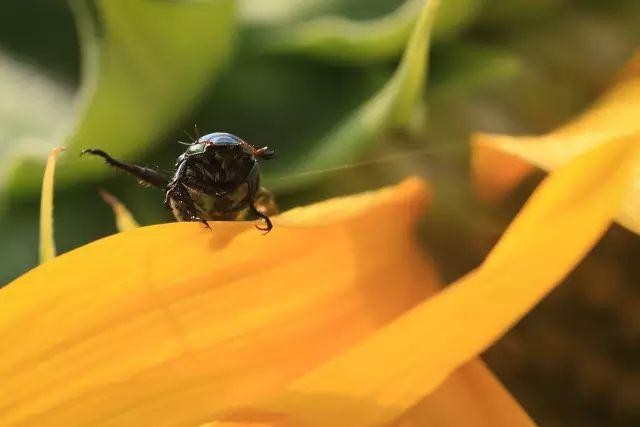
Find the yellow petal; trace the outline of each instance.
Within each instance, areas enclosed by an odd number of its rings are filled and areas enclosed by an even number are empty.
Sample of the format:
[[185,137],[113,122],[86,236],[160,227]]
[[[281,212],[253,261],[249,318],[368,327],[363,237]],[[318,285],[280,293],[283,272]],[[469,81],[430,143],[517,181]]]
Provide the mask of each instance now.
[[[609,141],[627,136],[636,136],[640,141],[640,59],[640,50],[626,66],[617,83],[593,106],[583,114],[560,128],[546,135],[520,137],[486,134],[480,134],[472,136],[472,170],[478,195],[483,199],[488,200],[500,198],[514,187],[529,173],[534,170],[534,166],[550,171],[564,164],[580,154]],[[634,191],[630,192],[623,203],[617,217],[618,222],[636,233],[640,233],[640,182],[636,182]]]
[[128,231],[139,227],[138,223],[126,207],[113,195],[101,189],[100,194],[104,201],[111,206],[115,217],[117,230],[120,232]]
[[640,142],[627,138],[604,144],[560,168],[542,183],[483,264],[479,268],[405,314],[367,339],[295,381],[284,392],[259,407],[268,412],[284,414],[306,426],[373,426],[391,422],[434,390],[456,369],[485,349],[504,333],[569,273],[599,239],[608,227],[637,169]]
[[53,148],[48,158],[43,179],[42,188],[40,212],[40,244],[39,248],[40,262],[43,263],[55,258],[56,254],[53,224],[53,207],[54,185],[54,180],[56,160],[59,153],[64,150],[64,147]]
[[216,419],[214,415],[233,406],[248,406],[364,338],[423,299],[436,280],[433,269],[414,240],[414,226],[427,203],[428,193],[424,182],[412,178],[395,187],[294,210],[274,219],[274,231],[264,236],[249,222],[212,223],[213,232],[196,223],[174,223],[140,228],[110,236],[47,262],[0,290],[0,337],[4,343],[0,358],[0,425],[78,426],[195,425]]
[[[440,427],[462,426],[467,427],[531,427],[535,425],[517,402],[479,359],[474,359],[461,367],[448,377],[446,381],[433,392],[404,414],[391,425],[395,427]],[[228,416],[225,420],[202,424],[198,427],[300,427],[302,424],[283,415],[254,410],[254,411],[240,411]]]
[[273,425],[269,423],[261,423],[237,422],[233,422],[218,421],[214,422],[210,422],[199,425],[198,427],[269,427]]
[[487,202],[495,202],[501,200],[509,193],[524,179],[537,169],[533,165],[512,154],[500,150],[495,147],[496,142],[504,138],[517,139],[488,134],[474,134],[471,138],[472,145],[471,170],[476,195],[481,200]]
[[226,422],[223,421],[219,422],[205,423],[199,427],[276,427],[274,426],[283,427],[288,427],[284,424],[280,424],[265,422]]
[[510,394],[478,358],[463,365],[454,372],[432,393],[402,416],[393,426],[400,427],[449,427],[453,426],[476,427],[531,427],[535,425],[529,417]]

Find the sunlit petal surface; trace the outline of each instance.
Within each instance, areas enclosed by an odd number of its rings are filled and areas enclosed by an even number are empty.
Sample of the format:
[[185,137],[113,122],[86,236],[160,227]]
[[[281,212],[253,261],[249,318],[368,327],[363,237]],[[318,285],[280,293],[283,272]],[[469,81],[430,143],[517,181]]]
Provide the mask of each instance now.
[[195,425],[216,419],[216,415],[233,407],[249,406],[367,336],[423,299],[436,283],[434,271],[414,241],[414,226],[428,202],[428,189],[421,180],[410,179],[395,187],[294,210],[274,219],[274,230],[265,236],[250,222],[212,223],[213,232],[196,223],[176,223],[140,228],[103,239],[58,257],[28,273],[0,290],[0,337],[4,345],[0,357],[0,425],[89,425],[112,426],[135,425]]
[[542,183],[482,265],[477,269],[352,348],[292,383],[284,392],[261,407],[268,412],[287,414],[305,426],[372,426],[390,422],[438,387],[450,373],[485,349],[505,332],[567,275],[599,239],[611,223],[635,173],[640,146],[634,138],[625,138],[604,144],[561,167]]
[[[521,137],[484,134],[477,134],[473,140],[473,155],[472,160],[474,179],[479,197],[487,200],[498,199],[508,192],[536,167],[549,171],[554,169],[587,150],[612,140],[626,136],[634,136],[640,144],[640,51],[631,60],[623,71],[618,81],[598,102],[582,115],[566,125],[546,135]],[[636,181],[632,192],[628,194],[616,219],[626,227],[640,234],[640,181]]]

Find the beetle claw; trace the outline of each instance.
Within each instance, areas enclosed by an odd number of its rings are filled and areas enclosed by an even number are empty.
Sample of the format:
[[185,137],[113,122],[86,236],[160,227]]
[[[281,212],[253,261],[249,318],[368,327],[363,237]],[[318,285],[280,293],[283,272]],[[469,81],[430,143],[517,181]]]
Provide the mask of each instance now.
[[191,219],[192,221],[196,221],[202,223],[207,229],[212,230],[211,226],[209,225],[208,221],[200,217],[196,216],[192,216]]
[[266,227],[262,227],[257,224],[256,223],[255,228],[261,231],[264,231],[263,235],[268,233],[272,230],[273,226],[271,221],[268,217],[261,215],[259,216],[265,221],[266,225]]

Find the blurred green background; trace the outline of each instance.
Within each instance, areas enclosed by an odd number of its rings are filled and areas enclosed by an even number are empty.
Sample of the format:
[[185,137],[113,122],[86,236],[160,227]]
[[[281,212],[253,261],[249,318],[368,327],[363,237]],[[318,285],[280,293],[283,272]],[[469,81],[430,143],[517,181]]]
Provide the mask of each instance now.
[[[407,61],[420,79],[393,76],[423,2],[415,0],[204,0],[200,1],[160,0],[4,0],[0,10],[0,281],[6,283],[37,264],[39,189],[44,159],[52,147],[63,143],[70,148],[59,160],[55,199],[55,226],[58,251],[66,251],[115,232],[113,215],[96,190],[105,188],[125,203],[142,225],[172,220],[160,191],[144,188],[94,159],[79,159],[81,148],[100,147],[122,158],[169,170],[184,147],[175,143],[197,123],[202,132],[229,131],[256,145],[275,147],[279,158],[263,165],[264,183],[275,191],[282,209],[391,183],[409,174],[423,175],[434,184],[437,199],[421,231],[447,282],[477,265],[541,177],[530,180],[500,206],[484,206],[474,199],[469,178],[468,133],[478,130],[518,134],[546,132],[584,109],[603,91],[640,42],[640,3],[636,0],[443,0],[432,32],[428,75],[419,73],[427,56],[418,49]],[[541,426],[640,426],[640,289],[640,271],[632,260],[640,258],[638,237],[616,226],[570,279],[485,355],[490,365]],[[404,84],[395,96],[388,89],[396,78]]]

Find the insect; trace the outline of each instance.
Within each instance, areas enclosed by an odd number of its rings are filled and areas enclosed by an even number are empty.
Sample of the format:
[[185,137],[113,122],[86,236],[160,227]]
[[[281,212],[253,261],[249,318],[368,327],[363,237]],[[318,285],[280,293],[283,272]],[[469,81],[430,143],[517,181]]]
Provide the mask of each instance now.
[[243,220],[249,213],[264,220],[266,227],[256,226],[259,230],[269,232],[273,227],[269,216],[279,213],[272,193],[260,185],[259,159],[269,160],[275,156],[275,151],[266,147],[256,148],[238,137],[229,133],[219,132],[198,136],[196,127],[196,136],[191,143],[181,143],[189,146],[185,152],[178,157],[173,176],[169,177],[149,167],[126,163],[115,159],[101,149],[84,149],[81,154],[91,154],[103,158],[108,165],[123,170],[136,177],[142,184],[165,189],[165,206],[170,209],[178,221],[198,221],[210,228],[206,220]]

